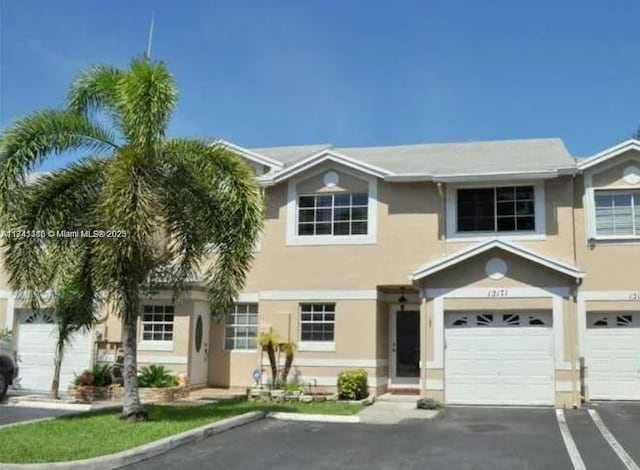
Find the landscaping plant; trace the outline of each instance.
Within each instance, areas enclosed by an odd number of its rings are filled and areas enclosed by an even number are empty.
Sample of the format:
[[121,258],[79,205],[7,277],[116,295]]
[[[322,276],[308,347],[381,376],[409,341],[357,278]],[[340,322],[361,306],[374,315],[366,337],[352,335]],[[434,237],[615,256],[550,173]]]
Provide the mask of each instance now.
[[163,365],[151,365],[142,367],[138,376],[138,385],[141,387],[164,388],[176,386],[178,385],[178,378],[169,371]]
[[[28,293],[32,304],[45,304],[45,294],[63,287],[66,276],[81,282],[84,293],[99,292],[122,321],[124,361],[123,419],[143,420],[147,417],[139,397],[137,379],[137,326],[140,301],[149,284],[173,290],[178,296],[185,283],[198,278],[206,285],[212,315],[224,315],[243,286],[263,223],[263,199],[252,169],[240,156],[220,142],[167,137],[168,126],[178,100],[175,82],[165,63],[145,57],[133,59],[127,69],[99,64],[86,69],[71,84],[64,108],[37,111],[6,126],[0,135],[0,223],[14,232],[40,234],[32,237],[5,237],[0,241],[11,289]],[[63,154],[78,157],[72,164],[36,178],[29,175],[45,161]]]
[[365,369],[354,369],[356,370],[341,371],[338,375],[337,385],[338,391],[338,395],[340,399],[359,400],[366,398],[368,395],[368,375]]

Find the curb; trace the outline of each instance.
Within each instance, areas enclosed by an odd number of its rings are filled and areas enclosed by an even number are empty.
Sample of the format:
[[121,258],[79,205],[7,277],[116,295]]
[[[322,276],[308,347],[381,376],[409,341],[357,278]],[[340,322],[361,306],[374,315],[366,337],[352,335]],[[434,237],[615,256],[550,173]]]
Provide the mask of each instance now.
[[67,411],[87,412],[118,409],[118,408],[122,408],[122,404],[112,405],[113,404],[103,405],[80,404],[64,403],[54,403],[42,401],[27,401],[25,400],[12,403],[8,406],[19,408],[28,408],[47,409]]
[[361,418],[357,415],[330,415],[316,414],[300,413],[278,412],[270,412],[265,416],[268,418],[280,420],[312,422],[331,423],[361,423]]
[[66,469],[77,470],[81,469],[102,470],[109,470],[116,469],[142,461],[167,452],[172,449],[229,430],[233,428],[265,418],[265,412],[254,411],[206,425],[124,451],[108,455],[80,460],[49,463],[25,464],[0,463],[0,470],[35,470]]

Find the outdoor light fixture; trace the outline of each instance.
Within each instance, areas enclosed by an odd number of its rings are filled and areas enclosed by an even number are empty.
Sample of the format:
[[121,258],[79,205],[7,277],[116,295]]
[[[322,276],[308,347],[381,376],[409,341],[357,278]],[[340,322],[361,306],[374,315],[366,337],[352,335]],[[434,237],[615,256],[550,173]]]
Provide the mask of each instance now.
[[398,297],[398,302],[400,305],[400,311],[404,311],[405,309],[405,305],[407,301],[407,299],[404,294],[404,288],[401,288],[401,294],[399,298]]

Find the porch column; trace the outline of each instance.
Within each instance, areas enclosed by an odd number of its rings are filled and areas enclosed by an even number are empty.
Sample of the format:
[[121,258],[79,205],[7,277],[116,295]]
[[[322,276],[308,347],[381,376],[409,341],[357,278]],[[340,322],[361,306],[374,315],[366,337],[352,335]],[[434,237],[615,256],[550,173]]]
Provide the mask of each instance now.
[[420,334],[419,339],[420,343],[420,382],[419,387],[421,396],[425,396],[427,373],[427,328],[428,324],[427,301],[421,294],[420,301]]

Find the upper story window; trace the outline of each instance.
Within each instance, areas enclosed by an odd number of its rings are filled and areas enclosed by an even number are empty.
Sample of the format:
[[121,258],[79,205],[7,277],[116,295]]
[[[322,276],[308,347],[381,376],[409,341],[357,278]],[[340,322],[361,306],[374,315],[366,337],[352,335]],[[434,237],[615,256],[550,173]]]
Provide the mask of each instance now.
[[595,191],[595,221],[596,235],[601,236],[627,236],[631,237],[640,236],[640,191],[635,191],[624,190],[620,191]]
[[306,195],[298,197],[298,236],[310,236],[325,235],[333,236],[366,235],[368,231],[368,194],[361,194],[340,193],[336,194]]
[[535,191],[533,185],[525,186],[505,186],[485,188],[466,188],[457,190],[457,232],[518,232],[535,230]]
[[480,186],[469,183],[451,183],[446,186],[446,212],[445,216],[446,236],[448,241],[479,241],[487,237],[502,237],[513,240],[544,240],[546,236],[546,221],[544,181],[538,181],[518,184],[492,184]]

